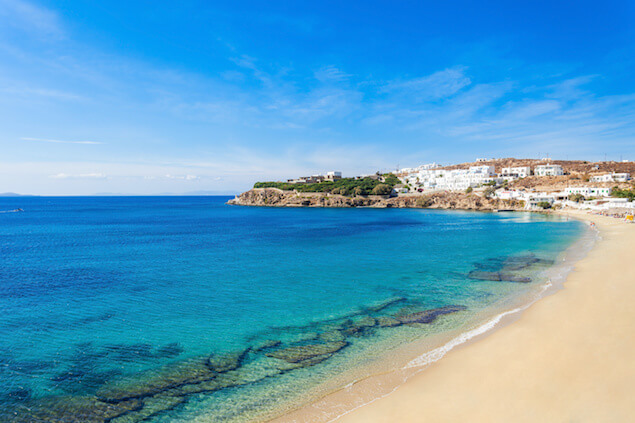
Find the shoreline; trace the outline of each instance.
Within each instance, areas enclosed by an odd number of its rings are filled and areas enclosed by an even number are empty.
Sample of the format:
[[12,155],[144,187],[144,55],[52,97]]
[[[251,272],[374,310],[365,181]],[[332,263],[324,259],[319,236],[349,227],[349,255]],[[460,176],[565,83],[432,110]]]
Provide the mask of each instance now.
[[[492,382],[492,373],[505,372],[506,360],[493,358],[513,350],[515,346],[496,340],[510,332],[524,332],[526,326],[536,331],[536,324],[531,321],[535,313],[541,318],[541,305],[549,299],[549,304],[571,289],[571,280],[588,278],[587,273],[581,271],[611,244],[603,235],[614,235],[624,242],[625,234],[635,235],[635,225],[629,225],[615,219],[568,210],[555,213],[583,221],[595,221],[600,234],[596,239],[592,248],[573,261],[573,267],[567,271],[562,280],[548,287],[534,300],[519,308],[502,312],[486,322],[439,347],[419,356],[418,360],[438,353],[440,349],[445,349],[440,355],[425,363],[412,366],[413,360],[402,369],[395,369],[392,374],[375,375],[356,382],[319,400],[272,420],[274,422],[313,422],[336,421],[341,422],[394,421],[419,421],[423,418],[430,418],[434,421],[460,421],[464,420],[503,421],[517,420],[532,421],[548,418],[552,421],[551,416],[540,416],[540,405],[531,408],[533,415],[519,413],[501,414],[499,408],[503,405],[503,410],[512,412],[517,407],[502,404],[487,393],[488,387],[483,381]],[[484,348],[493,350],[484,358],[489,358],[489,367],[472,368],[469,375],[474,382],[473,390],[465,387],[464,377],[456,370],[474,361],[471,350]],[[511,405],[514,400],[525,401],[522,394],[514,396],[516,381],[506,376],[505,381],[511,382],[501,390],[501,396],[507,393]],[[454,390],[460,386],[459,393],[464,402],[456,405]],[[549,378],[537,380],[532,386],[538,388],[543,384],[549,385]],[[522,358],[525,347],[518,344],[515,355]],[[529,367],[526,371],[518,370],[530,384],[533,379],[528,377]],[[351,401],[361,395],[366,395],[364,402],[355,404]],[[629,410],[628,415],[635,411],[635,407],[623,405],[618,410]],[[495,405],[479,407],[479,398],[486,403],[494,401]],[[542,366],[533,369],[533,375],[541,375]],[[537,335],[532,341],[537,345],[541,345],[541,340]],[[447,379],[452,376],[456,386],[448,385]],[[446,390],[439,392],[436,385],[443,385]],[[378,385],[385,390],[381,393],[376,389]],[[446,362],[456,360],[460,360],[454,365]],[[568,309],[559,313],[572,314]],[[554,407],[544,407],[546,413]],[[631,239],[630,248],[635,248]],[[469,337],[457,342],[463,336]],[[406,374],[409,366],[412,372]],[[392,389],[385,388],[392,383]],[[570,419],[565,417],[556,421]],[[622,276],[629,272],[625,269]]]

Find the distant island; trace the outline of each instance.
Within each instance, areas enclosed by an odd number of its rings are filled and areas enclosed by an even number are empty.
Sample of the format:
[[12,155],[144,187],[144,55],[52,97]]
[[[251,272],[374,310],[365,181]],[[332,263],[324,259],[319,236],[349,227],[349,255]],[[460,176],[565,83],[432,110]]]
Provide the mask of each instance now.
[[480,210],[544,210],[568,207],[595,210],[615,210],[630,211],[634,209],[635,188],[631,176],[635,171],[635,163],[630,161],[614,162],[593,162],[576,160],[526,159],[505,158],[501,159],[478,159],[474,162],[443,166],[432,163],[387,173],[381,173],[343,178],[341,172],[332,171],[324,175],[314,175],[273,182],[257,182],[252,189],[239,195],[227,203],[235,205],[280,207],[332,207],[425,208]]

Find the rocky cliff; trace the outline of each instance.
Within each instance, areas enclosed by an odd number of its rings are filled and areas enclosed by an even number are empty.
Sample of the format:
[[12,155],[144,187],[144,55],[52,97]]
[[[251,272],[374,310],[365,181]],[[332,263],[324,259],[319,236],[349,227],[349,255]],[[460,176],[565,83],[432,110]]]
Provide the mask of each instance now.
[[386,196],[363,196],[349,197],[327,193],[303,193],[292,191],[284,191],[274,188],[256,188],[243,193],[228,202],[227,204],[252,206],[287,207],[342,207],[413,208],[476,210],[490,210],[503,209],[522,210],[524,205],[522,202],[486,198],[474,193],[468,194],[452,192],[440,192],[428,194],[400,196],[390,198]]

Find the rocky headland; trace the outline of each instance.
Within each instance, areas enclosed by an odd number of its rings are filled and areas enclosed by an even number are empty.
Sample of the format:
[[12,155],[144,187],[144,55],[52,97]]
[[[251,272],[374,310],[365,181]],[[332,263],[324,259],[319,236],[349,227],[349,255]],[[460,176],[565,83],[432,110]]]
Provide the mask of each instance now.
[[279,207],[341,207],[410,208],[448,209],[489,211],[502,209],[509,210],[524,210],[524,204],[519,201],[509,201],[486,197],[476,193],[440,192],[425,194],[402,195],[395,197],[375,195],[359,196],[346,196],[329,193],[312,193],[293,191],[285,191],[275,188],[254,188],[239,195],[227,203],[233,205]]

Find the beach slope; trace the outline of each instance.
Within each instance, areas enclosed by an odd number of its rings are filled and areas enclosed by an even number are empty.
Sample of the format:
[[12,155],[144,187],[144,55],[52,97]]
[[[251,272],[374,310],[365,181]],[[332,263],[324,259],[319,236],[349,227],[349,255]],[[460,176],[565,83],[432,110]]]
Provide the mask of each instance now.
[[358,409],[336,420],[343,423],[444,421],[531,422],[541,421],[558,422],[626,422],[635,419],[635,309],[635,225],[608,218],[593,216],[602,237],[586,258],[580,261],[567,279],[564,289],[539,301],[523,313],[518,320],[501,328],[491,335],[450,352],[440,361],[412,378],[390,395]]
[[635,294],[635,225],[610,218],[590,215],[575,211],[559,213],[596,223],[601,235],[588,256],[576,263],[574,271],[568,275],[563,289],[542,299],[520,314],[509,315],[494,330],[479,336],[447,353],[445,357],[409,379],[394,390],[391,385],[403,376],[403,372],[388,373],[361,380],[318,401],[273,420],[277,423],[334,421],[348,423],[387,422],[453,422],[458,421],[481,422],[597,422],[613,422],[632,421],[635,414],[635,387],[632,382],[635,378],[635,308],[631,305]]

